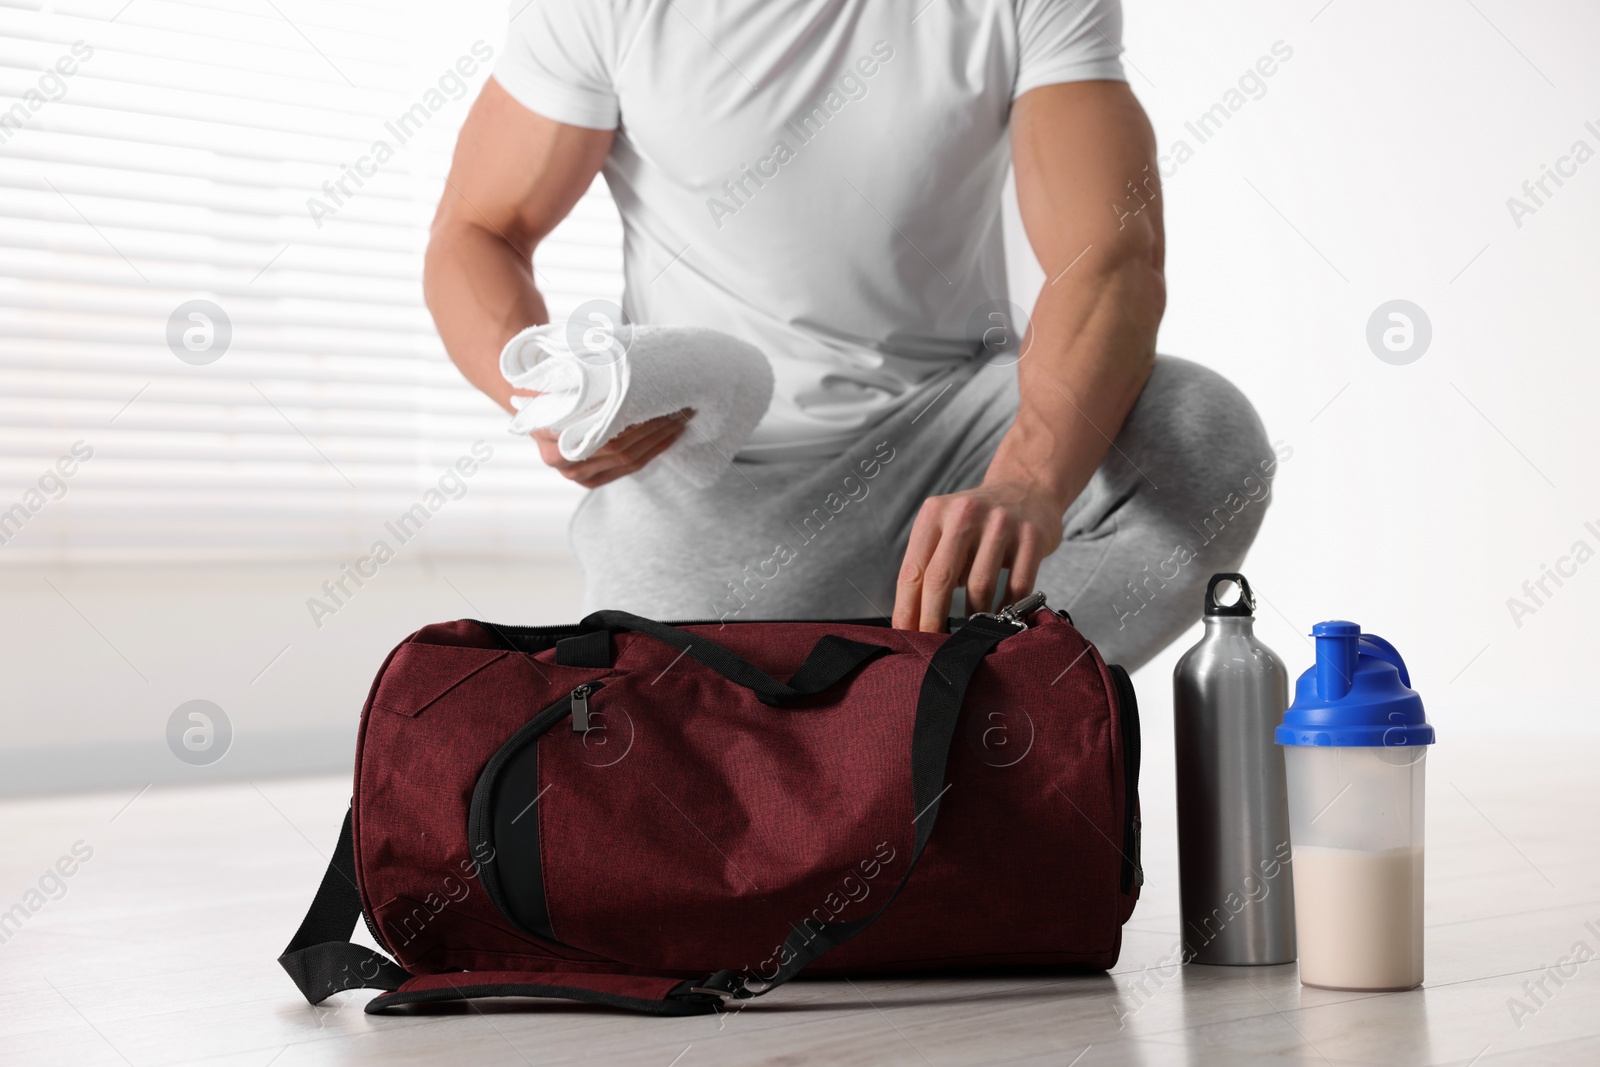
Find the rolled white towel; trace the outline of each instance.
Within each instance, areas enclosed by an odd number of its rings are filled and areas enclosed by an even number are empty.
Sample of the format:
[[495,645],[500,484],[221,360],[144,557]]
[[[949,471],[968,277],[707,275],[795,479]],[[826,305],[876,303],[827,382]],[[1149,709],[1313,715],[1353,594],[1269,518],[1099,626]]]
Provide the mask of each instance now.
[[688,427],[671,446],[640,473],[673,472],[701,489],[717,481],[766,413],[775,385],[769,362],[759,349],[724,333],[699,327],[634,325],[584,333],[582,351],[573,351],[568,326],[532,326],[512,338],[501,351],[501,373],[512,386],[540,393],[536,398],[512,397],[516,410],[509,432],[523,435],[541,429],[555,430],[561,455],[571,462],[587,459],[627,427],[690,407],[697,413]]

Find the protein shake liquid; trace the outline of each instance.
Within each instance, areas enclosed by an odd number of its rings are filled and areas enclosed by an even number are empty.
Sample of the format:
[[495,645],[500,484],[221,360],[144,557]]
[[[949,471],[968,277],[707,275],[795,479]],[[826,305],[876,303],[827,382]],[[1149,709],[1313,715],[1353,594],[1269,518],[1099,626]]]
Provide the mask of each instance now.
[[1412,989],[1423,981],[1424,800],[1425,756],[1435,737],[1402,659],[1392,645],[1349,622],[1329,621],[1313,626],[1317,663],[1298,678],[1295,700],[1275,734],[1285,753],[1300,978],[1304,984],[1337,989],[1380,991]]

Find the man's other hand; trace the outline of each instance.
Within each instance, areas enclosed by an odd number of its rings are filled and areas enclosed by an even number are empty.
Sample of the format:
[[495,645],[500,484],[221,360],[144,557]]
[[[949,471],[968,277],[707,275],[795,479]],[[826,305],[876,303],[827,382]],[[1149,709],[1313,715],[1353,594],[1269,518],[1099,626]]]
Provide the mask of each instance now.
[[691,408],[627,427],[586,460],[570,461],[561,456],[556,434],[548,430],[538,431],[531,435],[538,446],[541,457],[546,464],[585,488],[592,489],[639,471],[668,448],[685,432],[688,420],[695,414]]
[[893,622],[896,628],[938,632],[946,627],[955,588],[966,588],[968,612],[994,610],[1001,570],[1010,570],[1004,601],[1011,603],[1031,593],[1040,561],[1056,550],[1062,539],[1062,519],[1065,509],[1050,492],[1023,482],[1001,481],[926,500],[915,521],[897,583]]

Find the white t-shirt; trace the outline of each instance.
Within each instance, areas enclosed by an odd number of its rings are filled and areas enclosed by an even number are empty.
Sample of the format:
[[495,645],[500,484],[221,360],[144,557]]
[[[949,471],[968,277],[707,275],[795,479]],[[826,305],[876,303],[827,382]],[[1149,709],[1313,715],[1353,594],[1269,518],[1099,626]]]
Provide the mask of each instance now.
[[514,17],[493,76],[524,107],[565,124],[618,131],[603,171],[625,226],[625,316],[630,322],[710,326],[751,342],[770,356],[777,384],[772,405],[743,456],[753,460],[836,455],[890,411],[932,397],[949,371],[978,354],[985,313],[1008,296],[1001,225],[1002,190],[1010,160],[1007,125],[1012,100],[1036,86],[1082,80],[1121,79],[1119,0],[533,0]]

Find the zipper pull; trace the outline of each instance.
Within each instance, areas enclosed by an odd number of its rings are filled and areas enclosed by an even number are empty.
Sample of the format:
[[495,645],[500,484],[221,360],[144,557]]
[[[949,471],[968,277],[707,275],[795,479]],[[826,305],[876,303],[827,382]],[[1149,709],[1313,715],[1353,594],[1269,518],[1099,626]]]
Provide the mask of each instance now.
[[570,698],[572,729],[574,733],[586,733],[590,728],[590,720],[588,704],[588,697],[592,691],[592,687],[588,683],[578,685],[572,692]]

